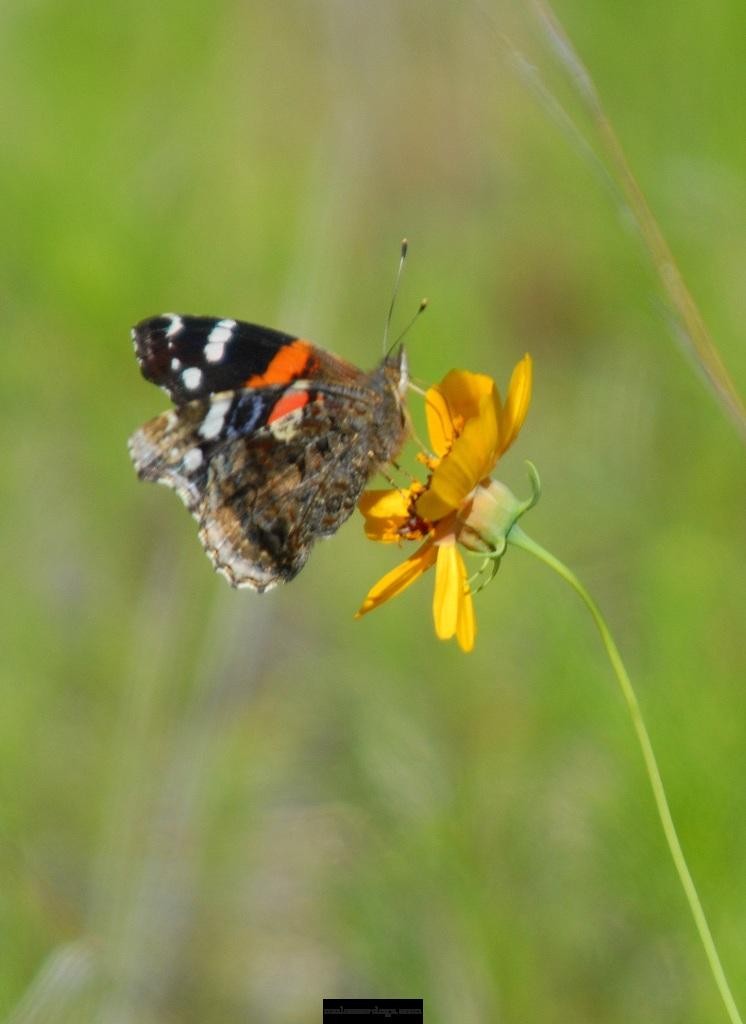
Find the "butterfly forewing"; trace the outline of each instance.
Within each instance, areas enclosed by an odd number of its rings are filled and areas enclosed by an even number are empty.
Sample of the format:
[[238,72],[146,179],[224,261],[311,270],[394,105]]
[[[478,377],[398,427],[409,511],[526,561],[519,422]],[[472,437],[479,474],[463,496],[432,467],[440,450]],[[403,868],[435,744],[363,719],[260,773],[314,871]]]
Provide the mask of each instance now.
[[132,334],[136,355],[144,377],[167,391],[173,402],[179,404],[214,393],[244,386],[249,379],[263,375],[277,354],[300,340],[283,332],[233,319],[172,314],[164,314],[143,321],[133,328]]

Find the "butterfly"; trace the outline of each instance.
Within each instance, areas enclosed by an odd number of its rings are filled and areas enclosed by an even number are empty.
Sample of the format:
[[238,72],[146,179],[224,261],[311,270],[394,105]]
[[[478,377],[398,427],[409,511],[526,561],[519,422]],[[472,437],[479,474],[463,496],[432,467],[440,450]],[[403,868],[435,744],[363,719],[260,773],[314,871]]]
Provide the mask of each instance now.
[[234,587],[249,587],[261,592],[293,579],[304,566],[316,538],[333,535],[351,514],[370,476],[399,453],[409,430],[404,398],[408,383],[406,354],[399,345],[369,374],[303,339],[279,331],[238,320],[169,313],[143,320],[131,332],[142,376],[165,390],[175,407],[146,423],[129,439],[129,451],[139,477],[172,487],[199,523],[199,538],[214,566]]

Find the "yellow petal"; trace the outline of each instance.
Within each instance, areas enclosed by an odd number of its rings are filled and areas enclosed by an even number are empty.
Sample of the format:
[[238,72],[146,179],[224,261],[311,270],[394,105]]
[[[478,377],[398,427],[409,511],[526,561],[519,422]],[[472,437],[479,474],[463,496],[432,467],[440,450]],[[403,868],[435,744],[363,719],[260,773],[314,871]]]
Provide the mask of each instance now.
[[463,652],[469,652],[473,649],[476,633],[476,627],[472,596],[468,585],[466,566],[454,541],[448,541],[439,545],[437,558],[435,590],[433,604],[434,623],[436,635],[441,639],[449,639],[455,635]]
[[505,405],[500,416],[500,441],[498,455],[502,455],[517,437],[530,405],[532,385],[532,363],[530,355],[526,354],[514,369],[509,386],[508,393]]
[[409,512],[410,503],[413,499],[410,489],[399,490],[395,489],[377,490],[373,489],[363,493],[358,502],[359,509],[365,517],[388,519],[395,517],[406,517]]
[[456,632],[458,618],[459,586],[458,561],[459,557],[454,540],[439,544],[437,551],[436,576],[433,603],[433,612],[435,632],[440,639],[450,639]]
[[421,484],[415,484],[411,488],[401,489],[371,490],[364,493],[358,501],[358,507],[365,518],[364,529],[368,538],[380,542],[398,542],[404,539],[419,539],[425,533],[412,529],[412,509],[416,498],[424,489]]
[[482,397],[477,414],[467,421],[460,436],[456,439],[451,450],[442,460],[433,473],[428,489],[416,502],[415,507],[418,515],[430,522],[436,522],[453,510],[457,510],[474,487],[490,474],[497,460],[499,400],[493,382],[490,392]]
[[462,429],[464,422],[478,415],[482,399],[496,390],[493,381],[485,375],[475,374],[461,370],[451,370],[438,385],[428,390],[425,401],[428,430],[431,447],[439,457],[445,455]]
[[410,585],[423,573],[433,565],[437,556],[437,549],[432,541],[428,540],[408,559],[387,574],[372,587],[355,617],[358,618],[399,594]]
[[463,578],[463,589],[457,624],[456,637],[460,648],[467,653],[473,649],[476,635],[476,625],[472,595],[467,582],[466,569],[462,560]]
[[441,457],[449,450],[455,437],[455,429],[449,408],[445,399],[437,388],[431,388],[426,392],[425,403],[426,415],[430,445],[434,452]]
[[436,387],[451,411],[466,420],[478,414],[481,403],[485,396],[490,395],[495,387],[494,381],[488,375],[478,374],[463,370],[451,370]]

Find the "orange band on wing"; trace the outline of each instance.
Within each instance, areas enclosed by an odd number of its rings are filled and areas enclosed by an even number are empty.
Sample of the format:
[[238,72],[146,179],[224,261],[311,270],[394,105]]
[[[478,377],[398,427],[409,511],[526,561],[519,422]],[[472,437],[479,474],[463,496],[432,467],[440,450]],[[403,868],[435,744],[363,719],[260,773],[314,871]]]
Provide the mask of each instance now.
[[298,339],[279,349],[270,362],[263,374],[256,374],[246,380],[245,385],[249,387],[289,384],[295,379],[303,376],[313,366],[313,346],[308,342]]
[[290,391],[281,397],[275,404],[267,420],[268,425],[296,410],[305,406],[310,400],[308,391],[298,390],[296,391]]

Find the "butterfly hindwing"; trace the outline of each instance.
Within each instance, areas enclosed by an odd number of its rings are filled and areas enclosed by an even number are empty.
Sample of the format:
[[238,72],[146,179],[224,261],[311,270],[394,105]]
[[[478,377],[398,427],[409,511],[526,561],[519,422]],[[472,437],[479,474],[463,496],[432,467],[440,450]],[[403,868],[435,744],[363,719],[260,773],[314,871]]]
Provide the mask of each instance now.
[[[129,449],[140,478],[161,482],[174,489],[200,523],[200,539],[216,568],[235,586],[250,586],[260,591],[293,578],[304,565],[316,537],[332,535],[351,514],[370,474],[379,442],[368,394],[352,398],[348,392],[334,388],[308,393],[303,405],[268,424],[267,411],[288,395],[277,388],[250,392],[225,392],[203,401],[189,402],[156,418],[132,435]],[[251,426],[256,416],[266,420],[261,426]]]
[[249,585],[261,590],[292,579],[304,565],[316,538],[331,535],[350,516],[371,471],[369,455],[371,444],[367,402],[350,403],[349,396],[333,392],[315,393],[294,422],[291,414],[235,443],[218,447],[210,458],[208,483],[200,513],[200,538],[216,568],[236,586]]

